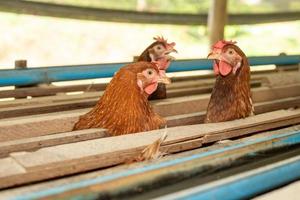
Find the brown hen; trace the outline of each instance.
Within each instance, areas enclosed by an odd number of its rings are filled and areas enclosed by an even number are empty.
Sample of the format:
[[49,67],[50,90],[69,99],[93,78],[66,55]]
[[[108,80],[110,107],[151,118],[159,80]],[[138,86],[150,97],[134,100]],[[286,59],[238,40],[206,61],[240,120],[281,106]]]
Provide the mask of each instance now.
[[252,103],[250,87],[250,69],[249,64],[247,58],[243,52],[239,47],[235,45],[235,42],[223,41],[219,41],[213,46],[213,50],[208,56],[209,59],[213,59],[214,66],[213,66],[215,74],[217,75],[215,85],[213,89],[207,110],[207,113],[205,119],[205,123],[209,123],[220,122],[238,119],[247,117],[253,114],[254,111]]
[[155,113],[152,109],[148,101],[148,96],[155,91],[159,82],[164,82],[167,78],[160,75],[157,64],[146,62],[139,62],[130,64],[123,67],[116,73],[106,89],[103,95],[92,110],[86,114],[80,117],[79,121],[74,126],[73,130],[76,130],[92,128],[103,128],[107,129],[109,134],[114,136],[119,135],[133,133],[158,129],[165,124],[165,120]]
[[[162,37],[156,37],[154,38],[155,42],[154,42],[146,48],[138,58],[137,61],[158,62],[160,62],[160,67],[161,73],[165,73],[166,69],[169,67],[170,63],[174,58],[172,56],[168,55],[173,52],[178,52],[174,48],[176,44],[174,42],[170,43],[166,42],[168,41]],[[149,96],[149,100],[160,99],[162,99],[167,98],[166,85],[163,83],[159,83],[157,89],[154,93]]]

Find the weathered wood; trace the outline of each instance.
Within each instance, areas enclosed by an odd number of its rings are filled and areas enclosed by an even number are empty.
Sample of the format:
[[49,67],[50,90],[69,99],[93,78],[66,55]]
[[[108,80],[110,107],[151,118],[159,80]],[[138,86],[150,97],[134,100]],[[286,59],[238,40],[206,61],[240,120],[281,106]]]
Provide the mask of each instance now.
[[[15,108],[18,106],[40,105],[52,103],[57,103],[62,102],[72,104],[77,100],[90,100],[88,99],[95,100],[101,98],[99,97],[103,94],[103,90],[98,92],[89,92],[81,94],[71,95],[66,95],[62,94],[57,96],[39,97],[39,98],[28,99],[9,101],[4,101],[0,102],[0,109],[3,108],[9,109],[7,108],[11,107]],[[210,93],[212,90],[213,85],[209,85],[207,86],[197,86],[181,88],[176,88],[168,90],[167,93],[168,98],[193,95]],[[253,81],[250,85],[254,88],[261,86],[261,81]],[[85,105],[89,105],[83,103],[83,106],[86,107]],[[76,104],[72,105],[70,105],[76,107]],[[40,112],[45,112],[41,110]],[[180,86],[178,87],[182,87],[184,86]]]
[[212,0],[209,12],[208,19],[208,26],[209,42],[210,46],[211,46],[221,39],[224,39],[224,31],[227,21],[227,0]]
[[23,69],[27,68],[27,60],[16,60],[15,63],[15,69]]
[[[85,183],[90,180],[94,182],[96,178],[102,177],[106,177],[111,175],[122,174],[126,173],[126,171],[130,171],[159,164],[189,156],[193,156],[197,154],[205,153],[223,149],[224,147],[241,144],[245,144],[247,142],[256,140],[260,140],[267,137],[273,137],[284,133],[296,131],[300,130],[300,125],[297,125],[288,127],[269,131],[232,141],[233,142],[228,143],[216,144],[204,147],[205,148],[199,148],[189,151],[168,155],[160,159],[154,160],[150,162],[141,162],[133,163],[129,165],[121,165],[105,169],[95,170],[88,172],[53,180],[49,180],[41,182],[36,184],[24,185],[25,186],[0,191],[0,196],[4,199],[12,199],[18,196],[24,197],[24,194],[29,195],[36,195],[49,190],[50,187],[52,191],[58,189],[62,189],[62,187],[68,187],[66,193],[70,194],[72,187],[81,183]],[[122,181],[125,185],[119,185],[122,190],[126,184],[126,186],[130,185],[134,188],[138,188],[133,186],[129,182],[126,176],[122,176],[115,181],[119,181],[124,177],[127,181]],[[251,150],[260,151],[261,145],[254,144],[255,148],[250,147]],[[210,159],[215,165],[220,164],[214,159]],[[228,158],[229,160],[233,159],[226,156],[219,156],[219,158]],[[114,191],[119,190],[111,186],[110,190],[111,189]],[[197,162],[198,163],[202,163],[206,166],[207,162]],[[170,171],[175,172],[174,170],[167,169],[168,174]],[[153,178],[153,170],[151,170],[151,178]],[[161,169],[155,170],[160,172],[163,170]],[[86,184],[80,188],[80,190],[87,185]],[[241,150],[238,150],[234,152],[241,152]],[[61,192],[56,193],[51,194],[61,194]],[[72,189],[72,194],[76,194],[75,193]],[[143,178],[143,184],[146,180]],[[103,184],[107,185],[107,181]],[[192,164],[193,168],[196,166]],[[139,173],[140,178],[142,174]],[[130,180],[136,180],[134,179],[130,178]],[[269,140],[267,144],[270,144]],[[117,184],[114,184],[115,187]]]
[[[15,63],[15,69],[17,70],[22,69],[26,69],[27,67],[27,60],[16,60]],[[28,86],[15,86],[15,88],[30,87]]]
[[[0,102],[0,108],[17,107],[15,106],[34,105],[55,102],[65,102],[69,101],[99,98],[103,93],[104,91],[91,92],[79,91],[83,94],[78,94],[68,95],[60,92],[60,95],[43,97],[28,99],[8,101],[4,101]],[[195,94],[210,93],[214,84],[214,80],[198,80],[196,81],[192,81],[173,83],[171,85],[167,85],[168,95],[169,99],[171,97],[187,96]],[[253,89],[262,85],[262,83],[272,84],[268,81],[262,79],[253,79],[250,84]],[[21,95],[15,95],[18,97],[23,97],[28,92],[26,92]],[[38,91],[44,91],[39,87],[34,87]],[[47,93],[36,93],[35,95],[40,96]],[[16,91],[24,89],[26,90],[27,88],[17,89]],[[49,88],[55,88],[57,87],[49,86]],[[54,91],[60,91],[60,89]],[[1,92],[7,92],[6,90]],[[45,90],[47,91],[48,86]],[[78,86],[73,86],[76,88]],[[28,88],[30,90],[33,88]],[[84,85],[82,86],[89,87]],[[64,87],[61,88],[64,89]]]
[[[34,116],[8,119],[0,121],[0,141],[4,141],[31,137],[71,131],[74,124],[78,119],[79,116],[87,112],[90,109],[84,109],[76,111],[69,111],[59,114],[55,113],[51,114],[46,114]],[[209,97],[210,96],[195,96],[187,98],[177,98],[172,101],[168,100],[164,101],[159,101],[154,104],[154,109],[167,116],[168,126],[176,126],[194,124],[203,122],[204,115]],[[273,92],[269,92],[269,90],[258,89],[258,94],[254,95],[254,98],[256,114],[273,111],[279,109],[284,109],[299,106],[299,98],[300,94],[290,93],[294,91],[300,93],[300,90],[296,90],[289,88],[281,87],[280,90],[273,88]],[[296,97],[288,97],[293,95]],[[260,95],[264,95],[261,98]]]
[[[18,128],[14,129],[16,133],[8,135],[4,133],[0,145],[0,157],[7,156],[9,153],[19,151],[30,151],[35,150],[39,148],[80,141],[93,139],[102,137],[106,136],[105,132],[97,129],[91,129],[79,131],[72,132],[60,133],[49,135],[43,135],[45,134],[49,134],[52,132],[39,132],[39,130],[33,132],[30,128],[29,130],[25,129],[33,138],[27,138],[26,132],[22,131]],[[300,106],[300,97],[296,98],[290,98],[259,103],[255,105],[256,114],[260,114],[273,111]],[[193,113],[166,117],[168,127],[182,126],[203,123],[205,115],[205,112],[199,112]],[[195,140],[196,143],[199,143],[199,140]],[[50,123],[49,125],[45,125],[45,127],[52,125]],[[61,130],[57,129],[57,133]],[[20,134],[21,132],[25,135]],[[15,139],[19,137],[20,139]],[[191,144],[186,144],[189,146]],[[25,126],[26,128],[29,126]]]
[[[179,96],[206,93],[210,92],[215,81],[215,78],[199,77],[199,79],[192,80],[188,79],[178,80],[167,86],[168,94],[169,97],[175,97]],[[253,72],[251,79],[251,87],[257,87],[262,84],[269,87],[300,83],[300,79],[298,78],[300,75],[300,71],[286,72],[281,73],[273,72],[268,71],[268,74],[263,73],[259,72],[259,73]],[[90,87],[90,91],[97,88],[105,88],[107,84],[95,84],[93,85],[65,86],[54,87],[53,85],[46,87],[23,88],[14,90],[0,91],[0,96],[5,95],[2,97],[15,97],[13,96],[16,92],[16,97],[32,96],[37,95],[45,95],[48,93],[43,93],[43,90],[51,92],[58,92],[62,93],[66,88],[65,92],[69,91],[79,91],[79,89],[86,90]],[[42,97],[30,99],[22,100],[8,101],[0,102],[0,107],[14,107],[22,105],[37,104],[54,102],[69,101],[83,99],[87,99],[96,98],[100,96],[103,92],[89,92],[81,94],[73,95],[63,95],[46,97]],[[171,79],[179,78],[180,77],[175,77]],[[34,91],[38,91],[35,93]]]
[[81,85],[63,86],[57,86],[51,85],[44,87],[21,88],[20,88],[13,90],[4,90],[0,91],[0,98],[4,98],[15,97],[17,98],[29,96],[33,97],[48,96],[56,95],[58,93],[74,92],[81,91],[85,92],[98,91],[105,90],[107,84],[85,84]]
[[[68,5],[62,5],[47,3],[28,1],[10,0],[8,1],[0,1],[0,10],[4,12],[9,12],[21,14],[26,14],[55,17],[88,20],[118,22],[135,23],[158,24],[192,25],[207,25],[207,14],[185,14],[163,13],[141,12],[133,11],[115,10],[96,8],[83,7]],[[266,23],[299,20],[300,13],[296,11],[293,12],[262,13],[240,14],[230,14],[228,24],[234,25]]]
[[49,135],[49,134],[66,132],[71,131],[75,123],[78,119],[79,115],[83,114],[87,112],[87,110],[80,110],[76,113],[64,112],[62,119],[60,116],[58,119],[58,114],[49,115],[31,116],[24,118],[18,118],[15,120],[4,120],[0,121],[0,141],[5,141],[18,139],[23,138],[27,138],[37,136]]
[[17,161],[12,158],[8,158],[10,157],[6,158],[0,159],[0,178],[3,177],[10,176],[8,175],[21,174],[26,173],[26,170],[20,165],[19,165]]
[[[56,192],[47,195],[47,199],[62,199],[83,198],[87,196],[97,197],[98,199],[105,198],[115,198],[122,197],[127,194],[137,193],[145,190],[147,191],[151,190],[153,191],[157,188],[163,186],[167,186],[170,182],[174,183],[191,178],[197,175],[211,173],[211,169],[220,169],[223,167],[234,166],[242,161],[238,159],[251,155],[270,150],[274,148],[280,148],[287,147],[291,144],[299,144],[299,138],[289,142],[286,140],[299,136],[299,132],[297,133],[289,133],[289,135],[284,134],[260,137],[260,139],[253,137],[249,140],[243,142],[239,141],[233,142],[229,148],[221,148],[213,150],[206,148],[206,152],[200,153],[176,159],[167,161],[161,163],[164,167],[159,166],[159,164],[152,163],[148,164],[152,167],[152,170],[147,169],[147,167],[142,167],[130,174],[125,171],[118,173],[119,177],[110,181],[105,181],[100,177],[93,179],[89,179],[84,186],[83,181],[76,182],[82,186],[76,187],[70,183],[62,186],[65,190],[61,191],[59,187],[54,188]],[[183,197],[181,190],[180,192],[167,196],[165,196],[161,199],[176,199]],[[279,164],[273,164],[272,166],[264,167],[269,169],[271,168],[276,169]],[[297,158],[299,161],[299,155],[298,157],[287,162],[294,162]],[[217,188],[223,180],[222,180],[215,184]],[[213,193],[209,199],[214,199],[215,195]],[[249,173],[245,172],[244,177],[249,176]],[[186,193],[191,194],[191,190],[189,188]],[[223,195],[219,195],[218,199],[222,199]],[[211,186],[210,180],[207,185]],[[140,188],[138,192],[136,190],[136,188]],[[230,183],[232,179],[231,180],[226,182]],[[261,171],[260,169],[255,171]],[[106,176],[107,178],[112,176]]]
[[[271,129],[263,125],[270,123],[274,123],[274,128],[294,124],[300,122],[300,110],[288,111],[281,110],[251,117],[245,119],[215,124],[205,124],[170,128],[166,130],[159,130],[142,133],[97,139],[52,147],[43,148],[34,152],[23,152],[10,154],[20,165],[26,169],[26,173],[4,176],[0,181],[0,188],[6,187],[59,176],[105,167],[121,163],[136,155],[149,144],[157,139],[166,131],[168,136],[162,146],[170,145],[183,142],[186,147],[189,140],[193,141],[198,138],[206,137],[206,135],[223,133],[230,136],[230,132],[236,131],[242,128],[252,127],[246,134]],[[285,124],[275,124],[275,122],[280,122],[285,120]],[[189,148],[195,148],[190,145]],[[197,147],[200,144],[196,143]]]
[[[61,102],[37,105],[28,105],[20,106],[16,107],[0,108],[0,119],[7,118],[30,115],[62,111],[70,110],[75,109],[80,109],[94,106],[100,97],[88,99],[89,94],[82,96],[86,98],[82,100],[76,100],[68,102]],[[209,95],[194,95],[196,96],[171,98],[158,101],[153,101],[154,109],[158,113],[163,116],[167,116],[181,114],[190,113],[190,110],[197,111],[205,109],[209,100]],[[263,87],[259,88],[255,88],[252,90],[254,102],[267,101],[272,99],[281,98],[285,98],[291,96],[296,96],[300,95],[300,84],[293,85],[285,86],[271,88]],[[177,105],[183,102],[186,102],[185,106],[179,107]]]
[[0,142],[0,157],[4,157],[10,155],[8,154],[12,152],[23,151],[31,151],[44,147],[54,146],[57,145],[70,143],[88,140],[106,137],[107,135],[103,129],[89,129],[85,130],[68,132],[57,134],[47,135],[29,138],[9,141],[4,142]]

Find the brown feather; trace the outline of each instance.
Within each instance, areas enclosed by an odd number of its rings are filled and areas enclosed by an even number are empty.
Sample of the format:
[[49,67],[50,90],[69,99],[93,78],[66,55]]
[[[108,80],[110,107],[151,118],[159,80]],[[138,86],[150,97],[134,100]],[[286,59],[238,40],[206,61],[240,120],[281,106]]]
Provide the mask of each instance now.
[[165,131],[163,135],[158,139],[154,141],[154,142],[150,144],[144,149],[143,150],[138,156],[131,158],[127,159],[125,162],[126,164],[130,164],[134,162],[137,162],[149,160],[158,159],[167,154],[163,152],[160,152],[160,148],[162,144],[165,140],[167,137],[167,132]]
[[250,84],[250,69],[249,64],[247,58],[240,48],[232,44],[226,48],[232,47],[242,58],[242,65],[235,74],[231,74],[225,77],[218,75],[216,79],[215,85],[212,92],[205,119],[205,123],[210,123],[226,121],[238,119],[247,117],[253,114],[253,109],[251,97]]
[[76,130],[92,128],[103,128],[107,129],[110,135],[119,135],[133,133],[158,129],[165,124],[165,120],[155,113],[152,109],[147,99],[148,95],[145,93],[141,93],[140,89],[137,84],[137,73],[139,73],[146,69],[151,67],[157,70],[156,66],[154,64],[147,62],[139,62],[130,64],[123,67],[117,72],[107,87],[103,95],[92,110],[86,114],[80,117],[79,121],[74,126],[73,130]]

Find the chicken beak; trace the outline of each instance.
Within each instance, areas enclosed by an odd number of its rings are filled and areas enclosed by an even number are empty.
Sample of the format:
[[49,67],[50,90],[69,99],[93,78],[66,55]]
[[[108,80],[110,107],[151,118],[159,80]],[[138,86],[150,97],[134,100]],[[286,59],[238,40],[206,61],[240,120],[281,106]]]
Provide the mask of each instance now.
[[207,59],[213,59],[220,60],[220,54],[215,52],[212,52],[208,54]]
[[160,70],[159,74],[159,78],[157,82],[159,83],[170,84],[171,83],[171,79],[167,77],[165,71],[164,70]]
[[178,53],[178,51],[177,50],[172,48],[173,49],[170,49],[166,51],[165,50],[165,55],[168,55],[172,53]]
[[158,79],[158,83],[170,84],[171,82],[170,77],[169,79],[166,75],[165,77],[162,77]]

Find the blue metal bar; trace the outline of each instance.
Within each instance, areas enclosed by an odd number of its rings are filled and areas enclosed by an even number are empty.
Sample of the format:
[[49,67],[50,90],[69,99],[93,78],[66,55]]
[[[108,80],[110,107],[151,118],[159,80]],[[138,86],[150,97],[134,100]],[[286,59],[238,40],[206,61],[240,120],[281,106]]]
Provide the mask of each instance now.
[[[65,192],[76,189],[87,187],[92,185],[99,184],[125,177],[129,176],[143,173],[167,167],[185,163],[186,162],[221,153],[228,151],[237,149],[245,147],[251,145],[267,141],[273,140],[272,147],[279,147],[291,145],[300,143],[300,131],[295,131],[297,132],[292,132],[279,134],[261,138],[250,140],[222,148],[209,151],[189,156],[152,164],[139,168],[123,171],[109,175],[106,175],[94,178],[88,179],[59,186],[43,190],[37,192],[33,192],[13,198],[15,200],[22,200],[37,199]],[[253,149],[253,151],[247,153],[251,154],[256,149]],[[87,200],[87,197],[83,198]]]
[[300,156],[296,157],[289,160],[274,164],[270,166],[266,166],[252,172],[246,172],[246,173],[227,178],[226,180],[222,180],[217,182],[192,188],[163,197],[159,199],[166,200],[170,199],[183,200],[196,200],[200,199],[203,200],[220,199],[224,200],[243,199],[249,199],[255,196],[263,193],[275,188],[282,186],[286,184],[300,179]]
[[[0,86],[25,85],[63,81],[77,80],[99,78],[103,78],[112,77],[117,70],[121,67],[129,63],[115,63],[111,64],[105,64],[85,65],[63,66],[36,68],[21,69],[17,70],[0,70]],[[212,64],[210,60],[204,59],[195,59],[193,60],[182,60],[174,61],[169,68],[167,72],[175,72],[195,70],[212,70]],[[281,65],[285,65],[296,64],[300,63],[300,55],[292,55],[290,56],[272,56],[254,57],[250,57],[249,60],[251,66],[264,65],[270,64]]]

